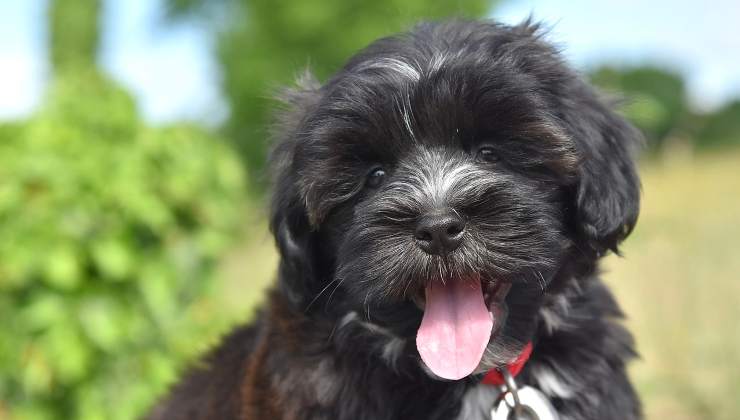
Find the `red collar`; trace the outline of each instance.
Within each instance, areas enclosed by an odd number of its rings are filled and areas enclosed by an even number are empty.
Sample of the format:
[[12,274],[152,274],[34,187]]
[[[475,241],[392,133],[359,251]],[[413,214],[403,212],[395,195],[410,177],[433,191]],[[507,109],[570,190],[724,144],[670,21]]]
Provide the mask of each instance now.
[[[512,377],[515,377],[522,369],[532,353],[532,343],[529,341],[517,358],[511,363],[506,366],[507,371],[508,370]],[[504,385],[504,379],[502,374],[496,369],[492,369],[484,376],[482,383],[490,385]]]

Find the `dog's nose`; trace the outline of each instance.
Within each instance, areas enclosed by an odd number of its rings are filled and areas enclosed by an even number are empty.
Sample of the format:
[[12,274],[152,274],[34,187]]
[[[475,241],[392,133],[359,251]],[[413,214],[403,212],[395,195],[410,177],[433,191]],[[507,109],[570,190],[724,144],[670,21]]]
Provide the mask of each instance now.
[[451,210],[446,212],[428,214],[423,216],[418,220],[414,235],[420,248],[426,252],[433,255],[441,255],[449,253],[458,248],[462,241],[464,235],[465,225],[465,221],[458,215]]

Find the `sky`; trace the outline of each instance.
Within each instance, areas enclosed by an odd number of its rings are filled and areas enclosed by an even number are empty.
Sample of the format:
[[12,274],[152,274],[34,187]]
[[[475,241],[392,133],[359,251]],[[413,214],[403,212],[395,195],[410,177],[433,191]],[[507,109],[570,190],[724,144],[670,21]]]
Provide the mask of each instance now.
[[[605,63],[624,65],[655,64],[678,71],[686,77],[691,101],[698,109],[712,109],[731,99],[740,97],[740,0],[700,1],[696,0],[604,1],[574,0],[507,0],[494,9],[490,16],[507,23],[517,23],[530,14],[549,28],[548,39],[561,47],[568,60],[577,68],[584,71]],[[195,23],[187,23],[162,25],[162,0],[106,0],[104,5],[102,49],[99,60],[102,67],[115,79],[133,92],[144,118],[151,123],[160,124],[186,119],[215,126],[228,115],[228,108],[220,92],[218,67],[212,55],[214,41],[204,29]],[[0,0],[0,121],[30,116],[41,101],[47,79],[45,17],[46,0]]]

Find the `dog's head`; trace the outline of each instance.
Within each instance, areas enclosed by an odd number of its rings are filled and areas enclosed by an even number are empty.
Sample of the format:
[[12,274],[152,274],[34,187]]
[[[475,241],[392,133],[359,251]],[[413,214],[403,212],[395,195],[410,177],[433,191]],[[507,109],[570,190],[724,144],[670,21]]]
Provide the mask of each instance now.
[[377,41],[356,56],[323,86],[306,79],[300,88],[285,94],[289,108],[281,117],[273,160],[275,187],[271,223],[282,255],[280,288],[299,309],[339,314],[354,311],[400,336],[414,338],[424,363],[438,376],[455,379],[510,361],[535,332],[538,312],[547,293],[557,293],[558,280],[592,270],[597,259],[627,236],[637,220],[640,190],[631,151],[638,137],[636,131],[599,99],[594,91],[563,63],[556,51],[541,40],[536,26],[526,23],[512,28],[487,22],[455,22],[420,25],[410,33]]

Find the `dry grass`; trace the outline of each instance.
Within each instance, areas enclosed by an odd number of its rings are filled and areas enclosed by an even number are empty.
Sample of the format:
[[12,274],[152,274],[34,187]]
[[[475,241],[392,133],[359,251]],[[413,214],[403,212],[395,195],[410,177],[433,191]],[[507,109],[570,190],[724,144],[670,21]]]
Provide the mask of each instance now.
[[219,285],[221,298],[219,303],[227,314],[237,320],[250,317],[257,306],[264,300],[266,289],[272,285],[277,271],[278,258],[275,248],[273,238],[268,230],[265,220],[267,217],[260,206],[250,214],[247,229],[245,233],[246,240],[225,259],[222,269],[224,282]]
[[633,366],[632,375],[644,400],[647,419],[740,419],[740,247],[736,242],[740,235],[740,150],[720,154],[704,155],[691,160],[648,165],[642,170],[643,188],[643,206],[637,229],[624,246],[625,259],[610,257],[605,266],[607,270],[606,278],[613,287],[629,318],[628,325],[635,334],[642,360]]
[[[632,376],[644,401],[647,419],[739,419],[740,415],[740,249],[736,242],[740,235],[740,150],[687,159],[646,164],[642,171],[643,189],[643,207],[637,229],[624,246],[624,259],[609,257],[605,264],[606,278],[613,287],[629,318],[628,325],[635,334],[642,359],[632,366]],[[228,259],[224,267],[228,280],[224,285],[223,308],[239,318],[247,316],[263,296],[263,291],[273,278],[277,261],[272,240],[261,222],[250,230],[249,240]]]

